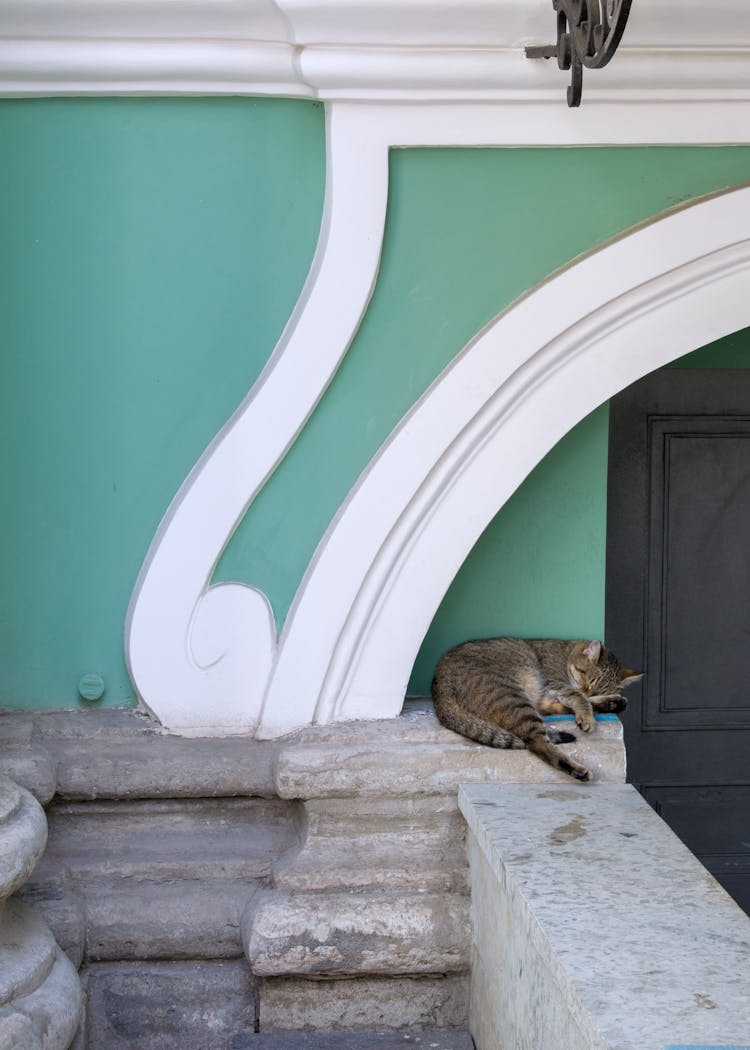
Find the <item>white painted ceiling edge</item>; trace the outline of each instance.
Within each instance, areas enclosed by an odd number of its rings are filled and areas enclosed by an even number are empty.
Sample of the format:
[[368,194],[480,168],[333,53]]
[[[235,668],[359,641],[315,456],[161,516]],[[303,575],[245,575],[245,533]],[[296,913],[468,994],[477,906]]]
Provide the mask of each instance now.
[[[567,80],[553,62],[526,60],[523,45],[553,42],[555,22],[550,0],[212,0],[18,0],[0,0],[0,94],[11,96],[113,94],[242,94],[316,98],[407,101],[558,100]],[[702,0],[635,0],[624,40],[614,61],[606,69],[584,76],[584,99],[590,104],[614,100],[747,100],[750,96],[750,26],[746,0],[712,0],[710,11]]]

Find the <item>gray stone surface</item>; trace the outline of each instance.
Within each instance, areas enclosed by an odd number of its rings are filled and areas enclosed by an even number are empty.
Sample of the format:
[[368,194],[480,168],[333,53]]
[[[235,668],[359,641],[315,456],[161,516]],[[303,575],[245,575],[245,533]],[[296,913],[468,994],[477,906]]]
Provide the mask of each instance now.
[[81,898],[71,887],[69,875],[59,872],[52,877],[35,882],[36,871],[31,881],[22,886],[17,893],[18,897],[34,907],[43,917],[58,944],[66,954],[76,968],[80,967],[84,956],[86,936],[85,912]]
[[252,884],[239,881],[218,881],[213,883],[204,880],[196,883],[182,882],[155,883],[147,881],[128,884],[110,883],[86,894],[85,905],[87,921],[87,960],[174,959],[209,959],[234,958],[242,955],[240,919],[255,891]]
[[[48,803],[55,793],[57,781],[55,763],[49,751],[42,746],[29,743],[14,743],[6,739],[0,749],[0,773],[9,777],[15,782],[28,790],[43,804]],[[0,723],[9,721],[0,719]]]
[[257,906],[245,934],[246,953],[255,974],[261,976],[298,975],[413,974],[462,972],[468,968],[470,939],[468,899],[456,894],[408,894],[394,888],[391,892],[367,893],[276,894]]
[[25,882],[44,851],[47,835],[47,826],[44,813],[36,799],[26,790],[4,776],[0,776],[0,898],[7,896]]
[[[106,1010],[130,996],[148,1047],[165,1045],[146,1019],[160,1017],[170,987],[177,1003],[191,1003],[190,978],[173,974],[137,985],[139,967],[243,966],[243,941],[262,984],[260,995],[261,1029],[357,1030],[459,1027],[466,1024],[469,950],[465,827],[455,800],[458,782],[492,781],[502,785],[538,779],[552,786],[571,782],[524,751],[495,751],[462,739],[439,725],[429,702],[407,703],[400,719],[309,728],[278,741],[184,738],[169,734],[135,710],[0,714],[0,761],[15,762],[40,799],[57,789],[49,809],[50,843],[41,864],[21,892],[41,910],[60,943],[90,978],[90,1035],[79,1037],[75,1050],[128,1045],[121,1014]],[[594,767],[600,779],[624,780],[624,756],[619,723],[600,724],[595,735],[568,747],[570,752]],[[239,1004],[231,987],[211,982],[211,1008],[228,1018]],[[117,991],[106,974],[132,965]],[[231,1038],[254,1036],[251,1030],[237,1028]],[[176,1044],[191,1046],[181,1029]],[[225,1034],[235,1023],[216,1023]]]
[[[26,1021],[28,1030],[34,1032],[38,1037],[41,1050],[65,1050],[71,1043],[79,1024],[81,1013],[81,988],[77,972],[63,952],[57,949],[52,966],[43,982],[35,989],[24,996],[13,1000],[5,1007],[12,1025],[20,1018]],[[3,1025],[0,1020],[0,1047],[3,1047],[2,1038]],[[14,1050],[21,1049],[11,1041],[9,1045]]]
[[239,1040],[254,1033],[256,1022],[256,996],[255,983],[244,960],[230,961],[152,962],[93,964],[85,977],[88,1022],[78,1050],[123,1050],[136,1047],[143,1050],[227,1050]]
[[436,975],[421,977],[363,977],[333,980],[307,980],[300,978],[286,978],[260,981],[259,1023],[261,1032],[314,1030],[323,1031],[365,1031],[374,1029],[402,1031],[417,1027],[436,1029],[466,1027],[468,1012],[468,974],[446,976]]
[[[401,718],[312,727],[276,741],[258,741],[244,737],[214,738],[185,738],[169,734],[140,712],[128,708],[96,711],[0,712],[0,764],[20,745],[38,748],[38,782],[30,786],[42,797],[50,797],[50,767],[55,769],[58,795],[70,799],[137,799],[251,796],[294,798],[410,796],[455,793],[459,782],[552,782],[569,780],[524,751],[498,751],[469,742],[440,726],[428,701],[406,702]],[[590,765],[597,780],[624,781],[624,755],[619,722],[601,722],[593,735],[566,746],[573,757]],[[381,760],[388,751],[388,764]],[[31,762],[28,775],[33,779]]]
[[45,979],[54,964],[57,947],[50,931],[40,916],[26,904],[12,898],[0,903],[0,1005],[4,1005],[17,998],[35,990]]
[[468,786],[461,789],[460,804],[470,826],[474,928],[471,1023],[478,1050],[554,1050],[571,1045],[580,1050],[660,1050],[669,1045],[745,1045],[750,1031],[750,920],[630,785],[516,786],[502,788]]
[[[440,726],[432,710],[417,710],[394,720],[309,729],[281,749],[276,763],[276,790],[281,798],[402,797],[456,793],[460,783],[514,783],[518,782],[569,783],[572,779],[523,750],[499,750],[473,743]],[[566,753],[591,769],[594,781],[625,782],[625,764],[620,721],[598,721],[596,731],[566,746]]]
[[58,948],[50,931],[39,914],[22,901],[8,895],[23,883],[40,857],[46,843],[47,827],[43,810],[32,794],[3,775],[0,779],[0,1050],[62,1050],[69,1045],[78,1024],[80,1008],[80,987],[75,969]]
[[290,1033],[260,1034],[235,1040],[232,1045],[232,1050],[408,1050],[415,1047],[424,1050],[473,1050],[473,1042],[466,1031],[444,1031],[338,1033],[334,1032],[316,1033]]
[[361,889],[385,890],[397,886],[404,891],[468,893],[468,868],[465,849],[465,823],[458,809],[455,795],[402,798],[310,800],[304,804],[305,824],[304,847],[298,852],[291,851],[275,868],[275,885],[280,889],[299,891]]
[[23,890],[24,898],[37,904],[72,960],[79,964],[84,957],[95,960],[226,958],[241,956],[240,918],[258,889],[269,884],[274,866],[287,850],[297,848],[300,815],[294,805],[276,800],[234,798],[219,800],[211,798],[193,800],[61,802],[49,807],[49,844],[45,857]]
[[76,880],[98,882],[106,878],[170,880],[213,878],[257,879],[270,877],[275,861],[297,840],[300,817],[295,807],[280,801],[255,798],[197,798],[192,800],[55,803],[48,809],[49,839],[45,863],[68,868]]

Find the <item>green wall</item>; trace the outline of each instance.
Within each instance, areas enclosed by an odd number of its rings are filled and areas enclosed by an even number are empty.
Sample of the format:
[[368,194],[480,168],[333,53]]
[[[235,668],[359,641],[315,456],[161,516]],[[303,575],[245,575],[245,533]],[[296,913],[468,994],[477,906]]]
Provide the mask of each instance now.
[[0,646],[0,703],[15,706],[75,706],[82,673],[101,671],[108,685],[104,703],[115,704],[134,698],[123,657],[123,625],[130,594],[153,533],[182,480],[255,379],[282,330],[302,286],[317,240],[324,185],[324,123],[322,106],[307,103],[224,100],[55,100],[0,103],[0,278],[2,350],[0,434],[3,523]]
[[[435,663],[445,649],[464,639],[492,634],[501,635],[602,638],[604,633],[604,599],[606,536],[606,498],[609,406],[603,405],[570,431],[528,477],[483,533],[447,592],[418,654],[408,691],[416,695],[428,695]],[[691,353],[667,366],[673,368],[750,368],[750,328]]]
[[[318,234],[324,187],[323,108],[308,102],[229,99],[80,99],[0,102],[0,189],[2,360],[2,495],[3,509],[0,704],[35,707],[76,705],[79,675],[98,670],[107,680],[106,705],[133,699],[122,656],[123,620],[135,577],[160,518],[195,460],[250,387],[277,340],[302,285]],[[381,271],[370,308],[346,360],[298,441],[241,524],[214,577],[247,581],[267,592],[280,626],[308,560],[348,489],[399,418],[479,327],[526,289],[582,251],[679,201],[750,178],[750,151],[743,149],[400,150],[392,153],[388,218]],[[467,635],[493,633],[600,633],[603,620],[603,534],[606,463],[606,411],[603,407],[567,436],[527,481],[483,536],[448,593],[417,661],[411,689],[425,692],[437,652]]]

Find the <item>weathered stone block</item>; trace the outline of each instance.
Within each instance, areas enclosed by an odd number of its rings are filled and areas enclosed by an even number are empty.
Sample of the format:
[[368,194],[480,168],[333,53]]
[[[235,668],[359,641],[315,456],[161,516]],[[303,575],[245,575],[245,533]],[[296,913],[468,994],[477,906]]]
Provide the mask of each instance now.
[[469,967],[469,904],[467,898],[457,895],[405,894],[393,891],[389,893],[276,894],[257,906],[244,925],[246,954],[256,975],[413,974],[462,972]]
[[335,799],[313,800],[304,803],[306,837],[303,848],[280,861],[275,870],[275,884],[279,889],[312,891],[370,888],[381,891],[396,887],[409,891],[459,893],[468,892],[468,866],[465,853],[465,825],[454,796],[429,796],[410,799]]
[[[62,951],[57,948],[51,967],[40,985],[29,993],[8,1003],[0,1013],[5,1015],[0,1021],[0,1041],[3,1037],[6,1020],[11,1027],[21,1019],[25,1022],[24,1031],[35,1035],[39,1043],[29,1042],[29,1047],[41,1050],[62,1050],[70,1045],[79,1023],[81,1008],[81,987],[76,970]],[[3,1050],[25,1050],[25,1044],[16,1042],[14,1034],[8,1044],[0,1043]]]
[[270,796],[274,794],[272,769],[278,748],[277,742],[262,742],[247,738],[186,738],[170,734],[142,713],[130,708],[102,711],[67,711],[39,712],[34,715],[34,740],[49,751],[57,765],[57,790],[59,795],[71,799],[185,798],[247,796]]
[[47,826],[44,813],[37,801],[29,792],[3,775],[0,779],[0,898],[8,896],[27,879],[44,851],[47,835]]
[[93,960],[171,959],[216,959],[240,957],[242,953],[240,919],[255,890],[251,882],[226,881],[172,882],[160,883],[147,880],[124,880],[102,884],[97,890],[90,886],[85,899],[87,922],[87,958]]
[[232,1050],[407,1050],[411,1048],[428,1050],[475,1050],[469,1033],[464,1031],[424,1031],[338,1033],[334,1032],[307,1033],[303,1032],[263,1033],[237,1040],[232,1044]]
[[471,831],[474,938],[470,1024],[479,1050],[504,1050],[508,1047],[532,1047],[536,1050],[660,1050],[669,1045],[745,1045],[750,1026],[747,972],[750,920],[630,785],[593,785],[550,788],[518,785],[501,789],[473,786],[462,788],[460,801]]
[[257,1003],[256,986],[245,960],[232,961],[148,962],[93,964],[85,972],[88,1021],[85,1039],[81,1039],[81,1050],[130,1050],[134,1047],[145,1050],[228,1050],[243,1036],[251,1036],[255,1030]]
[[236,957],[241,954],[240,917],[256,890],[270,882],[275,861],[297,842],[298,818],[294,804],[277,800],[231,798],[227,799],[54,803],[49,810],[49,844],[44,859],[23,890],[25,899],[37,902],[74,962],[80,963],[85,941],[91,959]]
[[[29,881],[18,891],[17,896],[37,909],[44,919],[58,944],[76,968],[80,967],[84,955],[86,936],[86,929],[84,908],[80,897],[70,890],[70,881],[64,873],[56,873],[48,879],[37,869]],[[45,864],[44,859],[39,867],[44,870]]]
[[[49,751],[41,746],[28,743],[11,743],[6,739],[0,752],[0,773],[9,777],[16,783],[30,791],[40,803],[45,804],[54,796],[57,781],[55,763]],[[9,720],[3,719],[3,728]]]
[[[433,712],[423,711],[380,723],[362,723],[336,727],[341,733],[334,747],[330,742],[331,726],[325,731],[308,730],[281,750],[276,764],[276,789],[279,797],[300,799],[355,797],[368,798],[408,797],[457,793],[459,783],[570,783],[572,779],[524,750],[499,750],[471,742],[440,726]],[[625,782],[625,764],[620,721],[598,721],[596,731],[566,746],[566,753],[589,768],[595,781]],[[402,732],[408,724],[410,732]]]
[[468,1011],[468,974],[446,976],[418,977],[363,977],[346,980],[306,980],[298,978],[283,978],[264,980],[260,982],[260,1032],[313,1030],[322,1031],[355,1031],[374,1028],[395,1030],[419,1027],[440,1029],[465,1027]]
[[295,807],[286,802],[254,798],[198,799],[73,803],[55,803],[48,809],[49,839],[45,860],[51,865],[66,868],[78,883],[95,883],[108,878],[145,878],[164,881],[234,878],[261,880],[270,878],[275,861],[297,841],[299,816]]

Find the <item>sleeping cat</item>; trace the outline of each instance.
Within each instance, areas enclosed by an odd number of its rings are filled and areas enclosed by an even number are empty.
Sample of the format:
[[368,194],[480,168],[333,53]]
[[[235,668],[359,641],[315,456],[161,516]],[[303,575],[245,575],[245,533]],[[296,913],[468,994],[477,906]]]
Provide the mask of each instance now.
[[463,643],[447,651],[438,662],[431,688],[436,714],[444,726],[476,741],[499,748],[526,748],[553,766],[580,780],[590,780],[590,771],[570,758],[555,745],[575,740],[573,735],[545,725],[541,716],[572,713],[580,730],[590,732],[595,726],[594,712],[620,712],[627,704],[620,691],[628,683],[641,677],[640,673],[624,667],[613,653],[596,641],[547,639],[491,638]]

